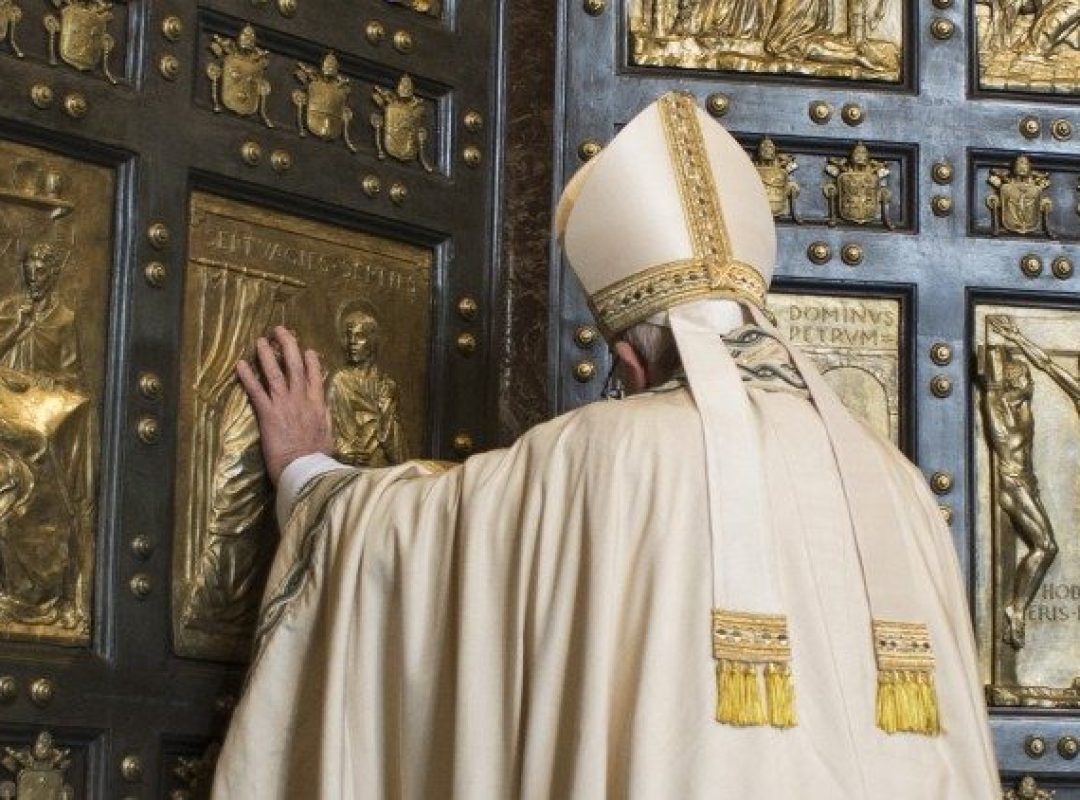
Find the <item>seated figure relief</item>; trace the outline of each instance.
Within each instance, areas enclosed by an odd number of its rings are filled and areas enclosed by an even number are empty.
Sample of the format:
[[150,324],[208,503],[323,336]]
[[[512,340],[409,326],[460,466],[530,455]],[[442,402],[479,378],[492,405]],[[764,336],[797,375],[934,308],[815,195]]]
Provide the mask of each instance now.
[[92,402],[83,381],[75,313],[56,291],[65,259],[61,251],[49,243],[32,244],[20,261],[22,288],[0,301],[0,621],[31,625],[58,625],[71,630],[88,631],[87,593],[80,587],[80,562],[89,536],[93,511]]

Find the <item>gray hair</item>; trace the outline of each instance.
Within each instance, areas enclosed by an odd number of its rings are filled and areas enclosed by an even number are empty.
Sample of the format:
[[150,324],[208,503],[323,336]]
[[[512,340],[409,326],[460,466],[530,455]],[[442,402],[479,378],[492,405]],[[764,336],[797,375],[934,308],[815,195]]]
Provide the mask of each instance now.
[[658,385],[670,380],[682,365],[675,339],[670,327],[648,322],[641,322],[626,330],[620,337],[628,343],[635,350],[645,363],[650,380],[650,385]]

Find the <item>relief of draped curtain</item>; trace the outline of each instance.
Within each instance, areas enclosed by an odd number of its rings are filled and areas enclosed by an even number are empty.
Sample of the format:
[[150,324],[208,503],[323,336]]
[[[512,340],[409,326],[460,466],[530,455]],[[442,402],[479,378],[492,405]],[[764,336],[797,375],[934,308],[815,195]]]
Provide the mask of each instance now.
[[304,284],[284,277],[197,262],[200,306],[196,339],[198,357],[193,398],[188,509],[188,565],[196,558],[183,615],[183,624],[217,634],[246,635],[257,607],[266,560],[274,545],[264,539],[273,531],[269,492],[254,413],[234,374],[237,360],[252,357],[252,344],[273,324],[282,321],[285,301]]
[[803,59],[812,44],[828,34],[833,25],[834,18],[831,0],[778,0],[775,10],[764,36],[764,48],[770,55],[792,59]]

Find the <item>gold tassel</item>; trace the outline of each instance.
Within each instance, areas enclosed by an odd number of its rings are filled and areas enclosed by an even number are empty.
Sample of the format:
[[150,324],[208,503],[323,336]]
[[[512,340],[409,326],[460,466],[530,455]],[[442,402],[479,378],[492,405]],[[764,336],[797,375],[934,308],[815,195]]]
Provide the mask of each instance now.
[[765,669],[766,696],[768,707],[769,724],[774,727],[781,728],[795,727],[796,722],[794,696],[794,687],[791,668],[786,664],[769,663]]
[[890,734],[902,732],[934,736],[941,732],[939,706],[934,681],[934,658],[928,629],[924,624],[874,620],[875,648],[878,665],[876,716],[878,727]]
[[753,664],[724,659],[717,662],[717,696],[716,719],[720,722],[740,726],[750,726],[763,725],[767,722],[756,669]]

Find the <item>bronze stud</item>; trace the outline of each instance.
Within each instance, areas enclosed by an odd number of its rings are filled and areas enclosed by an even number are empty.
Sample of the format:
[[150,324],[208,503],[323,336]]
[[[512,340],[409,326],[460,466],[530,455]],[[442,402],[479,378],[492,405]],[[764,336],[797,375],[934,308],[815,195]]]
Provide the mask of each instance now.
[[938,494],[945,494],[951,491],[954,485],[954,477],[948,472],[942,471],[938,471],[931,476],[930,485],[934,492]]
[[933,362],[941,367],[947,365],[952,362],[953,354],[952,346],[944,342],[937,342],[931,346],[930,353],[930,357]]
[[953,0],[932,0],[933,7],[943,10],[953,7]]
[[954,168],[948,161],[942,160],[934,164],[932,168],[932,177],[935,183],[942,185],[946,185],[952,182],[954,175]]
[[1057,743],[1057,750],[1059,754],[1063,759],[1070,760],[1075,759],[1080,752],[1080,741],[1074,736],[1071,735],[1061,736]]
[[1073,136],[1073,125],[1068,119],[1055,119],[1051,124],[1051,133],[1054,138],[1059,141],[1067,141]]
[[88,104],[84,96],[78,93],[70,93],[64,98],[63,107],[66,114],[74,119],[79,119],[85,116],[88,110]]
[[476,110],[470,110],[465,113],[463,121],[465,127],[470,133],[477,133],[483,128],[483,118],[481,113]]
[[408,192],[407,187],[402,183],[396,182],[391,185],[389,192],[389,196],[392,202],[396,205],[402,205],[406,200]]
[[145,444],[150,445],[154,445],[158,443],[160,439],[160,425],[157,419],[151,416],[143,416],[138,421],[136,427],[136,432],[139,439]]
[[1043,270],[1043,263],[1041,258],[1034,254],[1026,254],[1020,260],[1020,268],[1022,273],[1029,278],[1033,278],[1039,276]]
[[158,63],[159,71],[163,78],[169,81],[173,81],[178,77],[180,69],[180,61],[174,54],[166,54],[161,56]]
[[157,222],[150,225],[147,232],[148,239],[151,245],[157,249],[161,249],[168,245],[170,240],[170,234],[166,224]]
[[33,105],[40,109],[46,109],[52,105],[54,98],[54,94],[52,88],[46,84],[39,83],[33,85],[30,92],[30,95]]
[[452,445],[455,452],[462,456],[467,455],[472,452],[474,445],[472,436],[466,432],[459,432],[453,436]]
[[17,698],[18,687],[16,679],[10,675],[0,676],[0,703],[7,704],[12,702]]
[[142,396],[148,400],[157,401],[161,400],[163,396],[163,389],[161,379],[156,373],[147,371],[140,373],[137,382],[139,391]]
[[583,6],[586,13],[591,16],[598,16],[603,13],[606,7],[606,4],[605,0],[584,0]]
[[139,560],[144,561],[149,559],[153,552],[153,543],[149,536],[141,534],[134,537],[130,543],[130,548],[133,556]]
[[122,758],[120,766],[120,773],[124,780],[130,783],[136,783],[141,781],[143,773],[141,760],[138,755],[129,753]]
[[807,256],[810,261],[815,264],[820,265],[827,263],[832,257],[831,247],[825,242],[819,241],[810,244],[807,249]]
[[930,28],[931,35],[936,39],[944,41],[951,39],[955,32],[955,25],[951,20],[943,18],[935,18],[932,22]]
[[173,15],[169,15],[164,18],[161,25],[161,31],[164,38],[171,42],[175,42],[179,40],[183,32],[183,23],[179,16]]
[[1029,735],[1025,738],[1024,745],[1024,750],[1027,755],[1032,758],[1040,758],[1046,753],[1046,741],[1042,736],[1034,735]]
[[720,118],[726,115],[730,109],[731,101],[729,96],[725,94],[717,92],[709,95],[706,100],[706,108],[709,114],[715,118]]
[[1032,139],[1037,138],[1041,132],[1041,125],[1040,121],[1037,117],[1029,115],[1024,115],[1020,120],[1018,124],[1018,130],[1025,138]]
[[933,213],[939,217],[945,217],[951,215],[953,208],[953,201],[951,197],[944,195],[935,195],[931,201],[931,208]]
[[477,340],[474,334],[467,332],[462,332],[457,336],[455,344],[458,352],[463,356],[467,357],[472,355],[475,351],[477,347]]
[[1051,271],[1056,278],[1063,280],[1070,278],[1074,272],[1074,267],[1072,261],[1068,258],[1064,256],[1059,256],[1053,260],[1051,267]]
[[841,257],[844,263],[850,266],[856,266],[862,263],[864,256],[863,248],[858,243],[848,243],[843,246],[841,252]]
[[832,106],[823,101],[813,101],[809,106],[808,114],[812,122],[819,124],[825,124],[831,119],[833,111]]
[[953,390],[953,385],[951,379],[945,375],[935,375],[930,382],[930,389],[932,394],[939,398],[944,398],[950,396]]
[[945,504],[939,504],[939,510],[946,525],[951,525],[954,518],[953,508],[949,505]]
[[298,4],[297,0],[278,0],[277,5],[279,13],[286,18],[292,18],[297,12],[298,8]]
[[285,150],[278,149],[273,151],[270,158],[271,167],[278,173],[283,173],[289,170],[292,165],[292,158],[290,153]]
[[577,381],[584,383],[591,381],[596,376],[597,368],[595,363],[591,360],[584,360],[577,363],[574,367],[574,376]]
[[865,114],[862,108],[858,104],[852,103],[848,103],[843,105],[841,112],[841,116],[844,122],[851,126],[856,126],[861,124],[865,118]]
[[145,599],[152,592],[152,581],[149,575],[145,573],[137,573],[129,580],[129,590],[134,597],[140,600]]
[[49,678],[41,677],[34,680],[29,687],[31,701],[36,705],[40,707],[44,707],[50,704],[55,695],[55,685]]
[[394,33],[393,40],[393,45],[396,50],[403,54],[410,53],[414,48],[414,41],[412,36],[407,30],[399,30]]
[[375,198],[381,191],[381,180],[375,174],[368,174],[362,177],[361,185],[364,192],[369,198]]
[[457,311],[460,317],[466,321],[470,321],[476,318],[478,311],[478,303],[472,296],[466,295],[459,298],[457,305]]
[[371,45],[376,46],[380,44],[386,37],[386,30],[384,24],[376,20],[372,20],[367,23],[365,27],[365,37]]
[[574,335],[574,340],[577,345],[584,349],[591,348],[597,340],[599,335],[597,329],[589,325],[581,325],[576,328]]
[[241,146],[241,157],[245,164],[252,167],[257,166],[261,159],[262,155],[262,149],[258,142],[251,140],[247,140]]
[[477,146],[469,145],[463,149],[463,159],[466,165],[472,168],[475,168],[479,166],[482,160],[482,155],[481,151]]
[[580,143],[577,150],[579,158],[583,161],[587,161],[599,154],[602,148],[601,144],[597,139],[589,138]]
[[166,267],[160,262],[154,261],[148,263],[144,268],[144,278],[149,286],[153,288],[162,288],[165,284],[167,273]]

